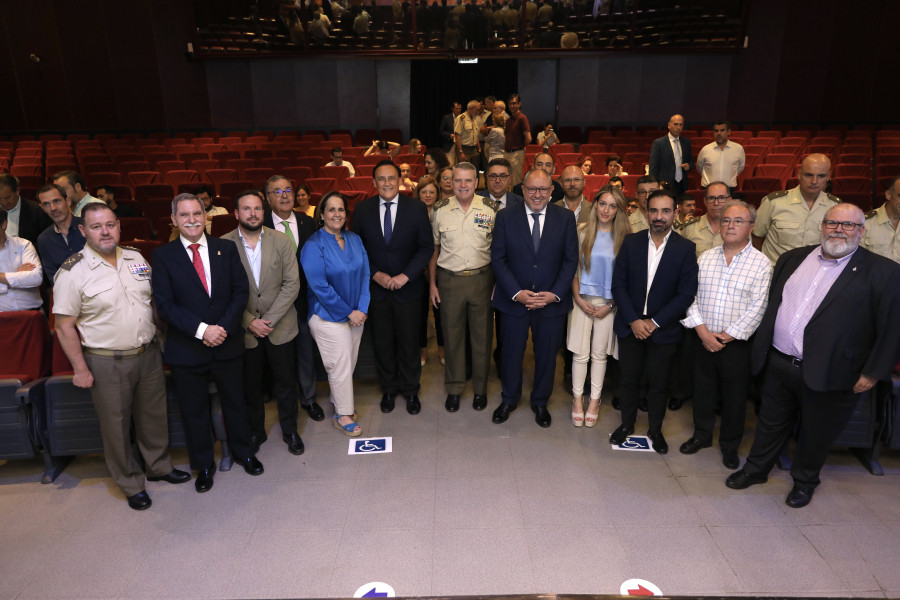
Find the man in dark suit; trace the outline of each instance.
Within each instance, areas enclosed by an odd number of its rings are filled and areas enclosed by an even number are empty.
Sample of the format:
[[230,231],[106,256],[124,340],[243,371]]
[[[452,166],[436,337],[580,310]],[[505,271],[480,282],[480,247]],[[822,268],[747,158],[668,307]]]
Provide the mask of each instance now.
[[451,151],[454,147],[454,127],[456,119],[462,111],[462,107],[460,102],[454,101],[451,106],[451,113],[445,114],[442,118],[439,128],[440,143],[440,147],[451,159],[451,164],[453,155]]
[[243,391],[243,375],[244,333],[242,321],[249,294],[248,280],[241,263],[236,246],[231,242],[205,235],[205,213],[202,203],[192,194],[179,194],[172,201],[172,221],[180,233],[178,238],[154,251],[152,287],[159,315],[168,325],[163,360],[172,367],[173,380],[183,415],[191,466],[198,471],[195,488],[202,493],[212,488],[215,469],[208,384],[209,377],[215,381],[220,396],[230,446],[239,464],[251,475],[263,474],[263,466],[253,454]]
[[579,255],[574,214],[559,206],[549,204],[552,187],[550,176],[542,169],[533,169],[526,176],[523,184],[524,202],[498,212],[491,249],[491,262],[496,279],[492,305],[503,314],[500,334],[502,341],[501,369],[502,401],[491,417],[494,423],[504,423],[516,406],[522,394],[522,363],[529,331],[532,335],[535,358],[534,382],[531,397],[531,404],[538,426],[549,427],[552,421],[546,404],[552,392],[557,353],[563,341],[567,316],[572,307],[571,288]]
[[302,248],[306,241],[316,230],[314,219],[300,211],[294,210],[295,202],[295,192],[289,179],[282,175],[274,175],[268,179],[266,186],[266,196],[271,210],[266,212],[264,225],[288,236],[295,246],[299,272],[300,287],[294,304],[298,318],[297,320],[298,332],[294,340],[297,365],[297,378],[299,382],[301,406],[314,421],[323,421],[324,411],[316,400],[317,377],[314,350],[314,341],[308,326],[308,289],[306,277],[299,262]]
[[492,159],[489,163],[485,177],[486,181],[486,189],[476,191],[476,194],[493,200],[499,204],[500,210],[517,203],[522,203],[524,200],[522,196],[509,191],[509,186],[511,174],[511,166],[508,160],[502,157]]
[[690,139],[681,136],[684,125],[684,118],[677,114],[671,117],[668,123],[668,134],[655,140],[652,145],[649,160],[649,174],[658,180],[668,182],[670,190],[674,193],[676,198],[687,190],[688,171],[692,168],[692,155]]
[[900,352],[900,265],[858,246],[864,230],[864,215],[857,206],[844,203],[831,207],[824,216],[819,246],[801,247],[784,253],[775,265],[768,306],[754,341],[751,357],[753,373],[765,372],[756,435],[744,468],[725,479],[729,488],[742,489],[765,481],[800,413],[800,435],[790,471],[795,484],[785,500],[788,506],[799,508],[809,504],[831,445],[846,425],[856,404],[856,394],[870,390],[878,380],[888,380]]
[[649,426],[648,434],[657,453],[664,454],[669,450],[661,429],[666,409],[670,367],[682,334],[680,321],[693,301],[698,287],[698,269],[694,243],[672,232],[676,206],[674,193],[667,190],[657,190],[650,195],[648,202],[649,231],[627,235],[615,260],[612,284],[612,292],[617,311],[614,322],[614,329],[619,341],[619,360],[621,368],[621,409],[622,423],[609,438],[612,445],[620,445],[633,432],[637,413],[641,380],[644,375],[648,383],[647,399]]
[[6,234],[29,240],[36,248],[39,234],[52,225],[52,221],[36,203],[20,196],[17,178],[7,173],[0,173],[0,207],[8,212],[8,230]]
[[377,371],[383,394],[380,407],[383,414],[394,410],[396,395],[405,397],[408,414],[417,414],[422,410],[418,394],[421,369],[419,350],[419,319],[413,317],[419,309],[425,289],[423,275],[434,249],[426,207],[422,202],[399,194],[400,170],[391,160],[383,160],[374,168],[373,177],[378,194],[359,203],[355,209],[352,224],[353,231],[361,238],[368,254],[371,275],[369,315],[374,340]]

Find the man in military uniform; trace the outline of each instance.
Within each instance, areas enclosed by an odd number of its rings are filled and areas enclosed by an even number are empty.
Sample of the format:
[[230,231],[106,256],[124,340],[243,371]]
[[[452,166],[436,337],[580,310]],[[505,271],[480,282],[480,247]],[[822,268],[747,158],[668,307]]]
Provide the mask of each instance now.
[[636,185],[636,197],[638,204],[638,210],[635,210],[629,217],[629,221],[633,233],[650,229],[647,217],[648,206],[647,202],[649,195],[660,188],[658,180],[654,176],[646,175],[638,178]]
[[57,274],[54,289],[55,328],[64,352],[74,368],[73,384],[79,387],[89,389],[100,421],[106,463],[114,480],[126,496],[131,509],[142,510],[151,507],[151,500],[145,489],[144,472],[133,456],[130,437],[133,419],[135,436],[145,463],[149,480],[182,483],[191,479],[190,474],[172,467],[168,452],[167,408],[162,356],[157,342],[151,298],[151,268],[137,250],[117,246],[120,236],[117,217],[105,203],[89,203],[83,209],[83,224],[78,225],[86,239],[86,247],[63,263]]
[[433,209],[432,224],[435,250],[429,265],[430,277],[430,298],[433,304],[441,309],[441,318],[445,343],[445,388],[448,394],[444,405],[448,412],[457,412],[466,381],[465,364],[466,327],[468,329],[472,351],[473,406],[474,410],[483,410],[487,406],[486,387],[490,356],[492,320],[491,298],[494,282],[490,252],[495,216],[500,207],[495,201],[476,196],[477,173],[474,164],[463,162],[456,165],[453,171],[453,196],[436,202]]
[[679,196],[676,200],[676,215],[673,227],[676,231],[679,231],[687,221],[693,218],[696,210],[696,200],[691,194],[686,193]]
[[900,219],[900,175],[892,181],[885,193],[886,201],[883,205],[876,209],[866,213],[866,220],[861,245],[866,249],[900,263]]
[[808,156],[803,160],[800,170],[799,184],[796,188],[772,193],[763,198],[757,213],[757,219],[752,234],[754,246],[765,254],[773,264],[786,251],[803,246],[819,244],[820,226],[828,209],[840,202],[839,198],[825,191],[827,184],[830,179],[831,165],[829,158],[825,154],[816,153]]
[[727,185],[720,181],[716,181],[709,184],[706,190],[705,202],[707,212],[699,217],[689,219],[680,227],[675,230],[686,238],[694,242],[698,259],[702,253],[712,248],[723,244],[720,229],[720,220],[724,204],[731,200],[731,194]]

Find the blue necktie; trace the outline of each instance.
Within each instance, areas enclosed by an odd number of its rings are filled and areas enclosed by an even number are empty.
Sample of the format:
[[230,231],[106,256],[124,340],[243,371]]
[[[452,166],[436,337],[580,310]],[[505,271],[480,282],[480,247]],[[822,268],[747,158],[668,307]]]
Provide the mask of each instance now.
[[539,248],[540,242],[540,213],[530,213],[534,220],[532,231],[533,246],[536,254]]
[[391,240],[392,232],[391,208],[392,202],[385,202],[384,205],[385,208],[383,230],[384,232],[384,237],[386,245],[389,245]]

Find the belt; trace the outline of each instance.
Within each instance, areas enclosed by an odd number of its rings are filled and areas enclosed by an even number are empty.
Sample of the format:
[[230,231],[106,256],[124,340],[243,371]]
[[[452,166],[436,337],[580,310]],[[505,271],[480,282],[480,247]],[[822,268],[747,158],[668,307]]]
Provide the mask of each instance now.
[[803,359],[795,357],[791,355],[786,354],[780,351],[773,346],[772,351],[773,355],[777,356],[791,363],[795,367],[799,367],[802,365]]
[[154,340],[137,348],[124,350],[112,350],[84,347],[83,350],[88,353],[100,356],[119,358],[140,355],[150,348],[155,342]]
[[468,270],[459,271],[455,272],[443,268],[439,268],[439,270],[454,276],[464,277],[468,277],[480,274],[490,269],[490,264],[480,268]]

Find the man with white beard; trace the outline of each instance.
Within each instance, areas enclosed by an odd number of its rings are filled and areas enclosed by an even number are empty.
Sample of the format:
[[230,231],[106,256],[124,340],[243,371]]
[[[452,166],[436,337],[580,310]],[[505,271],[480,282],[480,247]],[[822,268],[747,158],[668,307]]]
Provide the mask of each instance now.
[[845,427],[856,405],[856,394],[868,391],[880,380],[889,380],[900,351],[900,265],[858,246],[865,226],[863,211],[855,205],[846,203],[830,207],[821,222],[820,245],[793,249],[783,254],[775,265],[767,310],[757,331],[751,355],[751,366],[755,375],[765,370],[756,435],[744,467],[727,478],[726,485],[734,490],[765,482],[800,413],[800,433],[791,470],[794,485],[786,499],[786,505],[799,509],[810,502],[831,445]]

